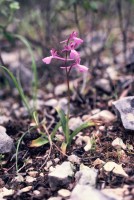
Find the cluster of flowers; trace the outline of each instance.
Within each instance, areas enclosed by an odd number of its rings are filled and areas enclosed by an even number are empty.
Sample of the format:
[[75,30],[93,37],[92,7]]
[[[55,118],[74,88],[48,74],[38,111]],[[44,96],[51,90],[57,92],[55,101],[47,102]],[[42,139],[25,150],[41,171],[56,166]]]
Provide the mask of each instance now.
[[[80,64],[81,58],[80,60],[80,55],[76,50],[80,44],[81,45],[83,42],[84,41],[76,36],[78,36],[77,31],[76,33],[75,31],[70,34],[69,38],[61,42],[62,43],[64,44],[65,42],[65,46],[64,46],[62,51],[61,52],[61,53],[65,53],[66,56],[64,57],[59,56],[56,50],[54,49],[50,50],[51,56],[43,58],[42,61],[47,64],[50,64],[52,59],[57,59],[63,61],[66,66],[61,67],[62,69],[66,69],[70,71],[72,68],[76,68],[77,69],[81,72],[84,72],[88,70],[89,69],[85,66]],[[67,61],[71,61],[69,66],[67,66]],[[67,56],[68,55],[70,56]]]

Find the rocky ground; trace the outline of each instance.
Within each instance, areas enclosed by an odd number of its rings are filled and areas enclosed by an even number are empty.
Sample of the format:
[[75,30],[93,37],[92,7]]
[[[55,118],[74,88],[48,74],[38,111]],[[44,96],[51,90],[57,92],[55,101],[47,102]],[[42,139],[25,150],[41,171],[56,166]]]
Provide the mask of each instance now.
[[[15,200],[25,199],[28,200],[44,199],[55,200],[90,200],[132,200],[134,197],[134,146],[133,142],[134,136],[134,98],[133,93],[134,91],[133,68],[130,62],[122,69],[120,64],[112,64],[110,59],[105,58],[106,62],[99,66],[91,67],[88,73],[83,76],[72,72],[71,77],[71,114],[69,124],[70,130],[72,131],[84,122],[93,120],[97,126],[87,128],[78,134],[73,140],[71,145],[67,150],[66,154],[63,154],[60,147],[64,137],[60,127],[51,145],[47,144],[40,147],[31,147],[32,141],[40,136],[38,128],[33,128],[34,121],[30,118],[28,113],[23,105],[17,92],[14,87],[3,87],[0,92],[0,150],[0,199]],[[65,112],[67,108],[67,102],[66,95],[67,89],[64,77],[64,72],[60,69],[46,66],[45,75],[40,78],[40,89],[38,90],[37,109],[39,117],[39,122],[45,119],[47,128],[50,133],[59,119],[55,109],[58,104]],[[22,74],[22,82],[29,99],[31,99],[31,92],[28,87],[30,78],[25,79],[25,75],[32,76],[29,70],[29,73],[24,70]],[[13,61],[9,64],[15,66],[16,56]],[[121,55],[118,55],[117,60],[120,60]],[[29,105],[32,105],[32,100],[29,100]],[[3,51],[3,58],[7,55]],[[38,74],[42,74],[41,67]],[[104,55],[101,59],[104,60]]]

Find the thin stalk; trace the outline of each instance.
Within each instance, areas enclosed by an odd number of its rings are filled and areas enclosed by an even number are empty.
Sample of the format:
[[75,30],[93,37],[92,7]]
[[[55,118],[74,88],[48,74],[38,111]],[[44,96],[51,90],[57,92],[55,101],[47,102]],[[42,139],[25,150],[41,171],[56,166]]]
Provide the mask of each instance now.
[[[69,79],[70,69],[69,72],[66,66],[66,77],[67,89],[68,103],[68,107],[67,118],[67,122],[69,120],[70,110],[70,86]],[[68,55],[66,50],[66,54],[65,67],[67,63],[67,59]],[[67,46],[68,45],[70,38],[68,38],[67,42]]]
[[66,76],[67,90],[68,102],[68,106],[67,119],[69,119],[70,111],[70,85],[69,78],[69,74],[67,70],[67,67],[66,70]]
[[[70,71],[68,71],[67,66],[66,68],[66,77],[67,89],[68,103],[67,119],[66,124],[66,134],[65,132],[66,137],[66,141],[67,145],[69,141],[69,133],[70,135],[68,123],[70,114],[70,88],[69,75]],[[67,59],[68,55],[66,51],[66,56],[65,65],[66,67],[67,65]],[[67,46],[68,45],[70,38],[68,38],[67,42]]]

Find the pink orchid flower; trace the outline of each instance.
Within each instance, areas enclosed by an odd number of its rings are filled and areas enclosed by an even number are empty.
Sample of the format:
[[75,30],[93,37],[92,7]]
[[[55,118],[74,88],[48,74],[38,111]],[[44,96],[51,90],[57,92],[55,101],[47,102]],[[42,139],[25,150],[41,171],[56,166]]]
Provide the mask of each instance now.
[[70,51],[70,59],[72,59],[76,61],[80,61],[80,55],[77,51],[73,49],[73,50]]
[[73,67],[78,68],[80,72],[84,72],[88,71],[88,68],[86,66],[82,65],[81,66],[78,62],[75,66],[74,64]]
[[70,71],[72,67],[73,68],[79,69],[80,72],[84,72],[89,70],[88,69],[86,66],[80,64],[81,59],[80,58],[80,54],[75,50],[82,42],[83,44],[83,40],[79,38],[78,37],[78,33],[74,31],[70,34],[70,35],[68,39],[61,42],[62,43],[66,43],[65,47],[64,48],[61,52],[65,52],[65,51],[69,53],[70,53],[70,57],[69,58],[65,57],[60,57],[57,53],[57,51],[53,49],[50,51],[51,55],[51,56],[46,57],[42,59],[43,62],[47,64],[50,64],[52,59],[56,59],[60,60],[65,61],[65,63],[68,61],[74,61],[69,65],[71,66],[60,67],[63,69],[67,69],[67,71]]
[[78,64],[73,64],[75,65],[64,67],[59,67],[62,69],[67,69],[68,72],[71,68],[73,68],[79,69],[80,72],[87,72],[88,70],[88,68],[86,66]]
[[79,45],[83,43],[83,40],[77,37],[78,33],[74,31],[71,35],[70,33],[69,39],[59,42],[62,43],[66,43],[70,40],[72,40],[74,41],[70,43],[70,45],[68,43],[68,46],[71,46],[71,45],[74,46],[70,49],[75,48],[77,48]]
[[73,49],[73,50],[70,51],[70,59],[73,59],[75,63],[70,66],[64,67],[60,67],[63,69],[71,70],[69,69],[71,68],[75,68],[79,69],[80,72],[84,72],[88,71],[88,68],[86,66],[82,65],[80,65],[80,60],[81,62],[80,55],[77,51]]
[[50,64],[52,59],[55,58],[53,59],[58,59],[63,61],[67,60],[68,61],[73,59],[69,59],[63,58],[59,56],[58,55],[56,50],[52,49],[51,51],[50,49],[51,56],[43,58],[42,61],[47,64]]
[[84,72],[88,71],[88,67],[85,66],[80,64],[81,58],[80,60],[80,56],[78,52],[74,50],[71,50],[70,54],[70,58],[74,59],[75,63],[70,66],[65,67],[61,67],[59,68],[66,69],[67,69],[69,72],[70,68],[74,68],[79,69],[80,72]]

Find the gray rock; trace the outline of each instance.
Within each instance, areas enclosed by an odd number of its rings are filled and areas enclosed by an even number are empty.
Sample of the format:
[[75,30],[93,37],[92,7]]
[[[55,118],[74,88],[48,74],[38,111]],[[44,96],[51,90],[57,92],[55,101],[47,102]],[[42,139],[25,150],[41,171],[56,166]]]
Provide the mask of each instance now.
[[131,97],[125,97],[121,99],[114,102],[113,103],[115,110],[118,116],[120,116],[122,122],[125,129],[130,130],[134,130],[134,96],[129,96]]
[[72,178],[74,175],[74,169],[75,169],[73,165],[71,163],[66,161],[67,162],[63,162],[61,165],[57,165],[55,169],[51,172],[48,174],[48,178],[49,184],[52,190],[55,190],[59,188],[59,187],[66,186],[71,182]]
[[75,176],[76,182],[77,183],[81,185],[89,185],[93,187],[95,187],[96,183],[97,175],[97,170],[93,168],[89,168],[89,167],[83,165],[82,169],[79,170],[81,171],[76,172]]
[[0,126],[0,154],[8,153],[12,153],[11,152],[14,148],[14,146],[12,138],[7,135],[6,133],[6,129],[2,126]]
[[96,87],[107,93],[110,93],[111,92],[111,88],[109,80],[105,79],[100,79],[96,81],[95,84]]
[[73,131],[77,128],[83,124],[83,122],[80,117],[74,117],[70,119],[69,120],[68,124],[69,122],[69,129]]
[[71,194],[71,197],[67,200],[91,200],[89,199],[94,200],[116,200],[113,198],[109,197],[105,195],[100,191],[91,187],[88,185],[83,185],[77,184],[73,190]]

